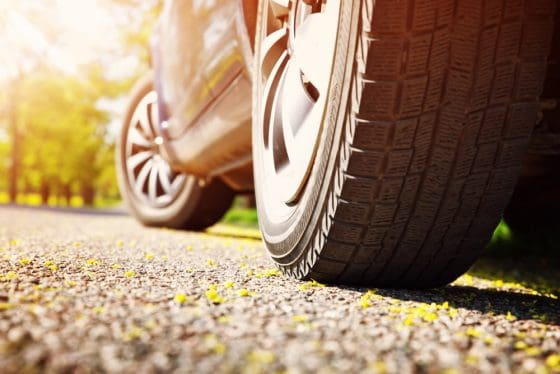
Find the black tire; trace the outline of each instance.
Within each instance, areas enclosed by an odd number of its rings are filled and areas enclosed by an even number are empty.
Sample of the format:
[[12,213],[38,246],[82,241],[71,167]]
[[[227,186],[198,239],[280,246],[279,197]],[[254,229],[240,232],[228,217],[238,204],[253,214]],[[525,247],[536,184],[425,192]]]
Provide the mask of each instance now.
[[125,150],[128,132],[131,125],[134,113],[141,100],[154,89],[153,74],[149,73],[141,79],[132,91],[130,102],[116,147],[116,163],[120,191],[132,214],[143,224],[147,226],[162,227],[177,229],[202,230],[214,224],[220,220],[231,205],[234,197],[234,192],[219,179],[214,179],[202,188],[197,179],[191,176],[186,176],[185,181],[170,203],[163,206],[151,206],[141,199],[138,194],[134,192],[126,168],[126,154]]
[[[274,199],[263,187],[265,166],[260,115],[262,110],[261,96],[263,81],[257,64],[255,82],[253,141],[257,204],[260,224],[269,253],[284,272],[297,278],[362,285],[422,288],[445,285],[464,273],[480,255],[500,219],[514,188],[532,129],[537,119],[537,102],[541,91],[553,25],[554,1],[413,0],[341,1],[334,70],[329,88],[329,99],[315,160],[303,192],[284,221],[271,220],[272,211],[266,209],[267,199]],[[266,2],[261,1],[256,44],[256,63],[260,62],[262,40],[267,29],[264,25]]]

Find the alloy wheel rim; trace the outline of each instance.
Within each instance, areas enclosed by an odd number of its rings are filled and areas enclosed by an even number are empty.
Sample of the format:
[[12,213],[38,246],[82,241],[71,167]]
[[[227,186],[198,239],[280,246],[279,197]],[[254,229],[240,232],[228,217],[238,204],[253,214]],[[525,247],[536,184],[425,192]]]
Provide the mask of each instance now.
[[258,121],[256,142],[262,154],[261,177],[261,192],[269,220],[284,220],[297,204],[308,183],[310,174],[314,164],[322,132],[331,78],[333,70],[338,24],[340,16],[340,0],[268,0],[264,14],[266,27],[261,33],[261,50],[257,70],[257,95]]
[[161,155],[162,138],[158,135],[156,129],[159,119],[157,104],[157,95],[156,91],[150,91],[141,99],[134,112],[128,125],[126,137],[124,160],[129,187],[136,199],[152,208],[160,209],[170,205],[176,200],[186,181],[186,175],[173,171],[168,163]]

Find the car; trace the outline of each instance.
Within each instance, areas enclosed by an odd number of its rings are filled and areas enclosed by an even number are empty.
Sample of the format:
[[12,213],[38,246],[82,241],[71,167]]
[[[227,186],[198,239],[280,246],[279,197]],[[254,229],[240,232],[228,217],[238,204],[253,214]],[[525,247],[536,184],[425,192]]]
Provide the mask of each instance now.
[[133,92],[117,147],[117,164],[121,191],[135,217],[146,225],[199,231],[219,221],[237,194],[255,192],[261,235],[271,258],[284,273],[297,278],[337,283],[384,287],[428,288],[446,285],[468,270],[485,248],[514,191],[535,125],[551,102],[541,97],[558,18],[554,0],[354,0],[254,0],[232,1],[198,0],[167,0],[150,42],[153,71],[141,80]]

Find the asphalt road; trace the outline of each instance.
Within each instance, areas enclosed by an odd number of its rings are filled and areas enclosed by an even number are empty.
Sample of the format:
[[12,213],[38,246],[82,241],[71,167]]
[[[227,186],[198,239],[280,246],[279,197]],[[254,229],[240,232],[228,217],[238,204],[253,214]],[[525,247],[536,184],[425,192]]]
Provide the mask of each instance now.
[[[451,286],[432,291],[372,290],[330,286],[288,279],[275,270],[260,241],[241,237],[143,228],[129,217],[116,214],[65,213],[40,210],[0,207],[0,369],[1,373],[42,371],[59,372],[272,372],[388,372],[393,373],[422,372],[560,372],[560,303],[556,294],[500,279],[465,276]],[[233,228],[231,235],[246,234]]]

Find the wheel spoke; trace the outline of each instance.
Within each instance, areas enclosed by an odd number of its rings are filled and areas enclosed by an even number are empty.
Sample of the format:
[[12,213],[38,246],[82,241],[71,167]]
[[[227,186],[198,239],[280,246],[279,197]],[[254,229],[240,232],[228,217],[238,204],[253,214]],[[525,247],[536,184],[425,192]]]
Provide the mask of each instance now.
[[273,14],[278,18],[284,17],[288,15],[289,14],[290,6],[290,0],[271,0],[270,5],[272,9]]
[[157,186],[159,170],[159,162],[152,162],[152,166],[150,170],[148,184],[148,197],[150,201],[155,202],[157,199]]
[[284,133],[284,124],[282,111],[284,106],[283,103],[284,95],[283,95],[286,85],[285,83],[287,70],[284,70],[279,82],[278,87],[275,93],[272,109],[271,120],[272,130],[270,136],[269,144],[272,144],[272,148],[274,163],[276,171],[279,171],[285,167],[290,163],[286,142],[286,137]]
[[147,179],[152,169],[153,160],[150,159],[145,163],[140,171],[136,177],[135,181],[134,182],[134,188],[139,195],[143,195],[144,187]]
[[305,158],[307,155],[314,154],[314,149],[316,146],[316,141],[310,141],[310,139],[317,139],[321,129],[321,124],[322,108],[319,106],[313,106],[302,121],[297,133],[290,140],[289,154],[293,154],[294,155],[290,158],[300,165],[306,164],[309,162]]
[[305,119],[312,109],[315,103],[315,99],[311,97],[304,85],[300,72],[296,65],[290,62],[287,71],[283,89],[281,93],[283,96],[282,102],[284,103],[282,110],[282,119],[285,128],[290,130],[294,136],[305,122]]
[[153,128],[151,123],[152,117],[150,111],[151,104],[157,101],[157,94],[152,91],[143,98],[134,114],[132,121],[133,125],[139,124],[142,129],[144,133],[150,140],[154,138]]
[[152,157],[153,153],[150,151],[142,151],[144,152],[140,152],[128,157],[126,161],[127,166],[128,170],[132,172],[141,164]]
[[329,6],[327,6],[327,13],[315,13],[308,16],[303,23],[298,28],[295,40],[294,52],[292,58],[308,81],[318,90],[321,95],[325,95],[329,84],[336,37],[336,25],[332,26],[332,21],[328,14]]
[[160,184],[166,194],[172,193],[171,188],[171,183],[170,181],[171,173],[169,165],[165,164],[166,163],[161,163],[159,166],[158,170],[159,170],[158,176],[159,178]]
[[263,136],[263,140],[266,148],[270,144],[272,144],[270,127],[281,112],[277,108],[278,91],[280,86],[280,82],[282,78],[288,58],[287,50],[285,51],[277,61],[271,72],[271,75],[266,84],[264,91],[265,104],[263,107],[263,112],[262,116],[264,120],[263,123],[264,127]]
[[286,51],[288,36],[287,28],[282,28],[269,35],[262,43],[263,56],[260,62],[260,65],[264,80],[268,79],[271,73],[278,64]]
[[186,176],[184,174],[180,174],[176,176],[171,184],[170,189],[174,195],[176,193],[185,181],[186,180]]
[[152,144],[151,143],[144,135],[141,131],[139,131],[137,127],[133,127],[129,129],[128,135],[128,139],[130,143],[140,146],[144,148],[151,148]]

